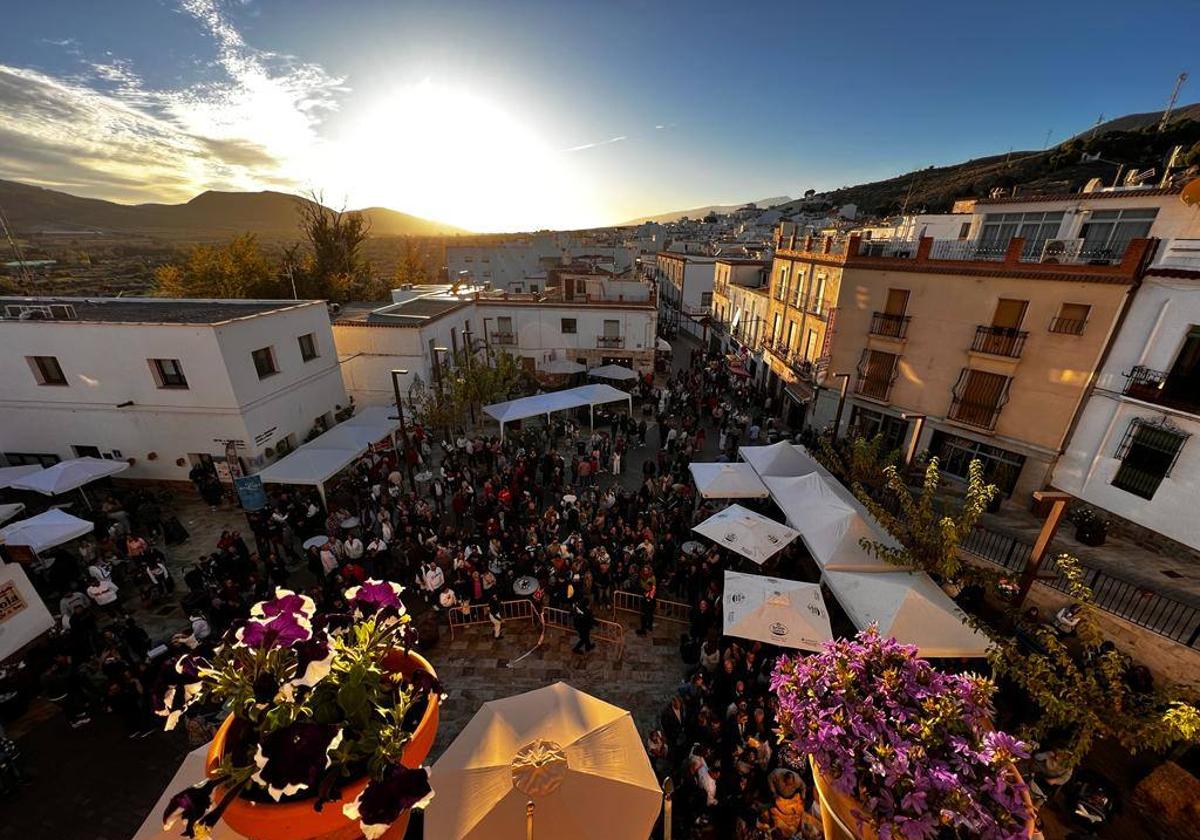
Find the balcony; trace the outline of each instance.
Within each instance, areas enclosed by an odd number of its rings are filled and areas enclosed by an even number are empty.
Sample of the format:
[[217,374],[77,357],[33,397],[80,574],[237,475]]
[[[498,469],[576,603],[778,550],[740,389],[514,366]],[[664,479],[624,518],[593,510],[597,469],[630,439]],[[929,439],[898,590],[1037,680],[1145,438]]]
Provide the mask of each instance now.
[[953,397],[949,413],[949,419],[971,426],[990,431],[994,429],[1004,403],[974,401]]
[[1087,319],[1070,319],[1057,317],[1052,319],[1048,328],[1048,332],[1057,334],[1078,336],[1083,334],[1087,323]]
[[1007,248],[1007,243],[1001,244],[989,241],[973,240],[934,240],[930,249],[929,258],[933,260],[991,261],[1000,262],[1004,260]]
[[1159,255],[1154,262],[1155,267],[1183,269],[1187,270],[1200,271],[1200,238],[1174,238],[1160,245]]
[[912,316],[898,315],[875,311],[873,315],[869,330],[872,335],[902,340],[906,338],[907,328]]
[[617,349],[624,348],[626,339],[622,336],[597,336],[597,348],[606,349]]
[[1154,370],[1144,366],[1135,366],[1127,375],[1127,380],[1123,393],[1127,396],[1145,402],[1200,415],[1200,393],[1193,385],[1190,389],[1185,378],[1172,376],[1170,372]]
[[517,343],[517,334],[514,332],[502,332],[496,332],[491,335],[491,339],[495,344],[505,346],[515,346]]
[[1011,358],[1020,358],[1028,332],[1013,328],[979,325],[970,349],[974,352]]
[[891,388],[896,376],[894,371],[890,377],[856,377],[854,388],[855,393],[872,399],[886,402],[889,398]]

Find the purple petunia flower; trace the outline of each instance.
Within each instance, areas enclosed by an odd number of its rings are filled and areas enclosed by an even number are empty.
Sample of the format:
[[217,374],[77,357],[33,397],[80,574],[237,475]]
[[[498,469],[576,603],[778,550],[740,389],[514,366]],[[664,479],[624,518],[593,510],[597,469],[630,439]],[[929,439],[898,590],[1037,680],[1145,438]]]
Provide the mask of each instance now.
[[195,703],[201,693],[202,671],[209,663],[194,654],[183,654],[172,663],[165,663],[159,672],[155,686],[151,689],[151,706],[155,714],[165,718],[164,731],[172,731],[177,724],[179,719],[188,708]]
[[256,603],[250,610],[250,615],[254,618],[269,618],[280,615],[302,615],[311,619],[317,610],[313,598],[277,587],[275,599]]
[[264,649],[292,647],[298,643],[308,641],[313,634],[311,621],[301,613],[282,613],[268,618],[251,619],[235,632],[236,643],[245,647]]
[[266,789],[277,802],[282,796],[289,796],[317,786],[322,774],[331,764],[331,754],[342,741],[342,730],[338,726],[305,722],[298,722],[266,734],[259,742],[254,759],[257,769],[251,778]]
[[327,635],[315,635],[310,639],[296,644],[292,648],[297,657],[294,674],[288,684],[295,687],[313,687],[331,672],[334,656],[334,649]]
[[364,583],[346,590],[344,594],[347,601],[358,614],[369,615],[382,611],[398,616],[404,615],[406,611],[400,597],[404,589],[401,585],[388,581],[369,579]]
[[343,815],[358,822],[366,840],[374,840],[382,835],[406,810],[426,807],[434,795],[429,783],[428,772],[425,768],[412,769],[396,764],[387,766],[381,779],[370,781],[354,801],[343,806]]
[[211,807],[213,791],[219,780],[206,779],[174,795],[168,802],[163,814],[163,831],[170,831],[179,820],[184,820],[183,836],[196,838],[196,825]]

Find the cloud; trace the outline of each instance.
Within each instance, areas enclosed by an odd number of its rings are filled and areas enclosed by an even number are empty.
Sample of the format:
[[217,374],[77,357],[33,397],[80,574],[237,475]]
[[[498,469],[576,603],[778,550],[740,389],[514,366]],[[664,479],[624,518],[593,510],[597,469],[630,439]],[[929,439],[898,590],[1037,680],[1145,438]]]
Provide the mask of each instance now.
[[630,138],[624,135],[620,135],[605,140],[579,145],[562,150],[565,152],[576,152],[590,149],[626,141]]
[[81,60],[81,72],[59,76],[0,62],[0,175],[104,198],[182,200],[217,184],[230,188],[255,188],[265,183],[277,186],[304,182],[307,163],[321,144],[320,126],[347,90],[343,79],[327,73],[321,66],[249,46],[214,0],[180,0],[180,10],[197,21],[210,38],[216,52],[217,78],[178,88],[149,87],[128,60],[107,54],[100,60],[84,60],[73,38],[59,44]]

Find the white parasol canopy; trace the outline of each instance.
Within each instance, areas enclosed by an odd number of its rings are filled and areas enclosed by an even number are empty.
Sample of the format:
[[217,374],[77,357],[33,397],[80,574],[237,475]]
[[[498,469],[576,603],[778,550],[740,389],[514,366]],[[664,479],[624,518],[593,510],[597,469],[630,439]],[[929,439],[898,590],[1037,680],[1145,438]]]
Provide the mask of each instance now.
[[817,462],[808,455],[804,448],[785,441],[781,441],[775,444],[760,446],[739,446],[739,453],[744,460],[752,465],[760,477],[773,476],[798,476],[817,471]]
[[885,573],[859,573],[830,571],[824,577],[832,592],[858,629],[862,629],[876,622],[882,635],[894,637],[900,642],[917,646],[921,655],[927,657],[979,657],[985,654],[989,644],[988,638],[966,624],[961,611],[949,596],[925,574],[901,571]]
[[738,505],[734,504],[715,514],[692,529],[718,544],[752,560],[760,565],[800,535],[798,531]]
[[745,574],[726,570],[724,574],[723,617],[723,635],[759,641],[783,647],[815,651],[820,650],[822,644],[832,638],[828,610],[822,597],[820,585],[757,575]]
[[740,463],[695,462],[688,465],[700,495],[706,498],[766,498],[770,492],[749,464]]
[[554,359],[543,365],[541,369],[543,373],[552,374],[574,374],[586,370],[586,365],[571,361],[568,359]]
[[0,537],[6,544],[27,546],[35,552],[44,551],[90,533],[94,528],[93,523],[79,518],[56,508],[32,517],[14,522],[0,529]]
[[32,465],[27,464],[5,467],[0,467],[0,489],[4,489],[10,487],[15,480],[41,471],[43,468],[38,465]]
[[596,367],[588,370],[589,376],[620,381],[636,379],[638,375],[635,371],[630,368],[620,365],[610,364]]
[[664,352],[672,352],[672,345],[664,339],[660,337],[656,339],[656,350]]
[[793,477],[766,477],[764,482],[791,525],[799,531],[811,554],[823,567],[832,560],[839,545],[848,531],[850,523],[857,515],[855,510],[843,501],[830,485],[817,472]]
[[87,457],[83,457],[60,462],[38,472],[14,479],[9,484],[12,488],[35,491],[50,496],[68,492],[98,479],[116,474],[129,468],[129,464],[124,461]]
[[25,508],[24,504],[17,503],[13,504],[8,504],[0,505],[0,524],[3,524],[22,512]]
[[537,690],[484,704],[432,768],[429,780],[436,793],[425,813],[425,836],[445,840],[526,840],[526,803],[533,801],[533,837],[568,837],[574,840],[646,840],[661,810],[662,794],[630,713],[559,682]]

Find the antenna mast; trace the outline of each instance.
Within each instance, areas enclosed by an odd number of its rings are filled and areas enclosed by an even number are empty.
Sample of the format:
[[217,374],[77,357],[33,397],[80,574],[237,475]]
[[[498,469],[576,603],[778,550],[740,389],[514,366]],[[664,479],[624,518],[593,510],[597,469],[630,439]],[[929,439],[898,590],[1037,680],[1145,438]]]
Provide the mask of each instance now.
[[1176,82],[1169,100],[1157,128],[1157,132],[1161,133],[1165,129],[1169,122],[1181,88],[1188,78],[1188,72],[1181,72],[1177,78]]
[[23,254],[13,235],[2,205],[0,205],[0,229],[3,233],[16,259],[19,276],[24,283],[28,292],[32,293],[33,287],[33,279],[26,264]]

